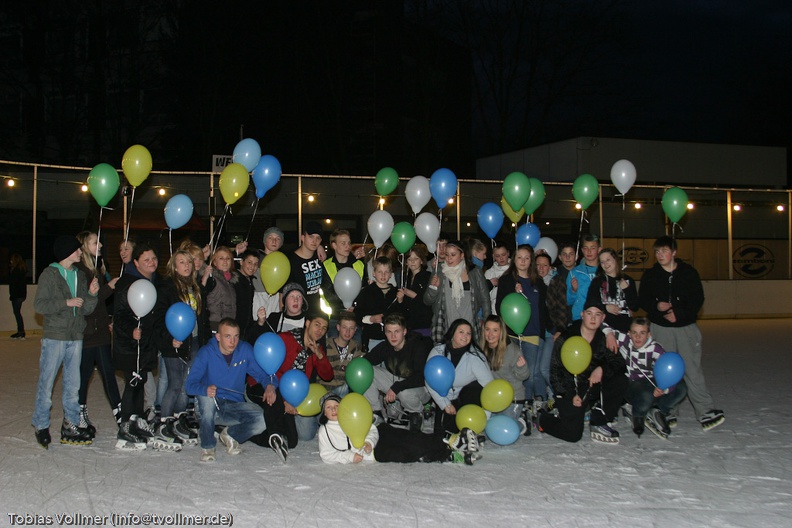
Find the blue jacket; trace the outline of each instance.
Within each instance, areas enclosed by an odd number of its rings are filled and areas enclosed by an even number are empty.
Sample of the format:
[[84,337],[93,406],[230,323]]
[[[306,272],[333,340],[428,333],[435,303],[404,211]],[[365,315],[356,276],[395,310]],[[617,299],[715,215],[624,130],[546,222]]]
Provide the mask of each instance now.
[[[567,280],[567,302],[571,309],[572,321],[580,320],[582,311],[587,299],[587,294],[592,280],[596,274],[598,266],[588,266],[584,259],[579,264],[568,273]],[[577,291],[572,292],[571,282],[573,278],[577,279],[578,283]]]
[[254,357],[253,348],[248,342],[240,341],[232,354],[231,363],[227,363],[220,350],[218,341],[210,338],[210,341],[198,351],[186,381],[186,391],[188,395],[206,396],[208,387],[214,384],[217,388],[217,397],[231,401],[240,402],[244,401],[246,375],[250,374],[253,378],[264,386],[271,384],[278,388],[278,381],[276,376],[268,376],[258,364]]

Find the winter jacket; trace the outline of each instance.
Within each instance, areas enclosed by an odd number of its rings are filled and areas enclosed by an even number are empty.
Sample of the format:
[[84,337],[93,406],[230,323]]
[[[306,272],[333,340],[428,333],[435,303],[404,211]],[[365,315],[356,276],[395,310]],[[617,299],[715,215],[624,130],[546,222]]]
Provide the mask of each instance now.
[[346,367],[352,359],[362,357],[363,351],[362,346],[355,340],[350,340],[346,348],[344,359],[341,358],[341,352],[334,338],[328,338],[326,341],[326,352],[328,360],[332,367],[334,374],[333,380],[327,381],[319,381],[320,384],[329,390],[331,390],[346,383],[345,372]]
[[[375,462],[373,449],[370,454],[366,454],[362,449],[357,449],[353,447],[351,441],[343,431],[338,421],[329,421],[325,424],[320,426],[317,434],[319,446],[319,451],[322,461],[328,464],[350,464],[354,462],[354,456],[360,453],[363,457],[362,462]],[[379,438],[379,432],[375,426],[372,424],[366,436],[365,441],[375,447]]]
[[[328,381],[332,380],[334,375],[331,365],[326,354],[320,360],[313,352],[308,351],[309,355],[303,371],[312,383],[316,381],[317,376],[323,380]],[[303,348],[293,333],[297,331],[301,337],[303,330],[301,329],[290,332],[285,332],[278,334],[283,340],[286,350],[285,358],[277,374],[279,380],[285,372],[294,368],[295,360]]]
[[606,311],[605,324],[622,332],[628,332],[631,323],[632,313],[638,310],[639,306],[638,292],[635,281],[628,275],[622,275],[628,284],[627,289],[622,289],[619,284],[621,281],[603,274],[599,274],[593,279],[587,294],[587,301],[600,302],[605,305],[617,305],[621,311],[618,315]]
[[423,303],[423,299],[431,277],[431,273],[427,270],[423,269],[417,275],[413,276],[411,271],[407,272],[405,287],[417,293],[416,298],[410,298],[405,295],[402,302],[400,310],[405,314],[408,330],[423,329],[430,329],[432,322],[432,308]]
[[[483,388],[494,378],[486,359],[482,354],[472,347],[468,351],[463,354],[459,362],[455,368],[455,375],[452,387],[446,396],[438,393],[426,383],[426,387],[432,398],[442,410],[444,409],[459,397],[461,390],[466,386],[476,380]],[[431,360],[431,358],[439,355],[446,356],[446,344],[437,344],[429,354],[427,361]]]
[[[64,341],[73,341],[82,340],[84,331],[86,326],[85,317],[93,312],[98,301],[97,296],[91,295],[88,291],[89,284],[84,273],[72,266],[73,274],[69,273],[70,280],[76,281],[75,289],[76,294],[72,296],[72,290],[62,274],[65,269],[57,263],[53,263],[40,274],[34,305],[36,312],[44,316],[42,338]],[[65,302],[73,297],[79,297],[84,300],[83,307],[68,307]]]
[[[547,293],[547,288],[543,280],[539,279],[536,284],[532,285],[538,293],[538,301],[537,305],[531,304],[531,318],[522,335],[535,335],[544,338],[545,331],[550,325],[546,301]],[[500,277],[496,304],[498,308],[499,315],[500,304],[508,294],[515,292],[517,281],[511,274],[505,274]],[[538,329],[538,333],[526,333],[531,326]],[[535,323],[532,326],[531,322]]]
[[240,326],[240,336],[244,339],[251,326],[255,322],[252,309],[255,292],[255,278],[246,276],[240,272],[235,272],[236,280],[234,284],[236,304],[236,320]]
[[[173,305],[182,301],[173,280],[166,278],[158,288],[158,296],[155,311],[154,331],[155,335],[155,346],[162,356],[172,358],[179,357],[189,362],[195,350],[191,350],[191,338],[187,338],[178,349],[173,349],[173,337],[168,330],[165,320],[168,309]],[[206,297],[201,287],[203,307],[200,314],[196,314],[197,335],[199,347],[208,342],[211,336],[205,303]]]
[[510,383],[514,391],[514,401],[525,400],[525,388],[522,382],[530,377],[530,371],[527,361],[523,366],[519,367],[515,364],[522,354],[518,346],[513,343],[509,343],[504,353],[502,365],[498,370],[492,370],[493,377],[496,379],[502,379]]
[[387,371],[395,376],[403,379],[394,383],[390,388],[396,395],[403,390],[425,386],[424,370],[428,354],[432,349],[433,345],[430,339],[417,334],[408,334],[401,350],[396,351],[387,340],[381,343],[363,357],[373,365],[383,364]]
[[[599,266],[588,266],[583,259],[576,267],[571,270],[567,277],[566,288],[567,286],[567,302],[571,309],[571,316],[573,321],[579,320],[585,304],[590,284],[597,272]],[[572,290],[571,282],[573,278],[577,280],[577,291]]]
[[332,313],[331,317],[335,318],[346,309],[342,301],[335,291],[335,278],[339,270],[348,267],[352,267],[362,279],[365,272],[365,263],[350,255],[346,264],[339,264],[334,257],[327,258],[323,263],[324,269],[324,273],[322,289],[325,299],[332,309]]
[[239,341],[237,348],[233,351],[231,361],[227,362],[220,349],[218,341],[211,338],[208,343],[199,349],[188,375],[185,385],[186,394],[197,396],[206,396],[209,385],[215,385],[217,389],[217,398],[238,402],[244,402],[245,380],[248,374],[259,383],[265,386],[272,383],[277,389],[278,381],[276,377],[267,375],[255,360],[252,345],[243,341]]
[[358,324],[362,326],[362,338],[364,345],[368,345],[369,340],[374,339],[380,340],[385,338],[383,330],[383,325],[380,323],[369,323],[367,324],[363,322],[364,317],[378,314],[382,314],[383,318],[390,313],[401,311],[401,305],[396,301],[397,293],[397,289],[391,286],[385,293],[375,282],[363,288],[357,298],[354,312],[358,320]]
[[589,385],[588,379],[592,371],[599,366],[603,368],[603,382],[614,376],[624,376],[626,371],[625,360],[621,355],[612,352],[606,348],[605,334],[601,330],[597,331],[590,345],[592,350],[592,358],[588,367],[580,374],[573,376],[565,367],[561,359],[561,352],[563,345],[570,336],[581,336],[581,321],[579,320],[573,323],[566,332],[555,341],[550,374],[552,387],[554,392],[561,395],[565,394],[582,396],[588,391]]
[[[503,266],[494,263],[492,267],[485,271],[484,276],[487,281],[491,283],[490,281],[495,278],[500,278],[509,268],[511,261],[510,259],[507,264]],[[492,307],[492,313],[497,313],[497,306],[496,302],[497,300],[498,286],[494,286],[490,291],[490,296]]]
[[[127,267],[125,273],[117,282],[114,296],[113,337],[113,353],[114,365],[118,370],[129,371],[151,371],[157,367],[157,352],[155,338],[155,324],[156,317],[154,309],[139,320],[131,308],[128,301],[127,295],[129,287],[138,280],[149,280],[156,285],[159,277],[155,273],[152,279],[147,279],[140,274],[134,265]],[[133,339],[132,334],[139,323],[141,330],[141,338],[139,342]]]
[[561,266],[557,269],[557,274],[551,281],[547,291],[547,303],[548,314],[550,321],[550,329],[554,332],[564,331],[572,321],[571,312],[571,307],[567,302],[566,287],[567,289],[566,281],[570,271]]
[[616,330],[615,335],[619,348],[619,352],[625,360],[626,364],[628,378],[632,381],[636,381],[643,378],[654,380],[653,372],[655,363],[660,356],[665,353],[663,347],[650,336],[647,342],[640,348],[636,348],[633,344],[628,334]]
[[[643,274],[640,286],[639,295],[640,307],[646,311],[651,322],[664,327],[683,327],[696,323],[698,313],[704,304],[704,294],[702,284],[698,273],[695,268],[677,258],[676,263],[677,267],[670,273],[657,263]],[[658,302],[671,302],[677,322],[673,323],[663,317],[663,313],[658,310],[657,306]]]
[[208,317],[211,329],[215,332],[221,319],[228,317],[236,319],[236,298],[235,285],[239,279],[239,275],[237,271],[232,271],[230,280],[226,280],[224,273],[218,270],[213,270],[212,276],[215,284],[211,292],[207,294],[207,301]]
[[[446,321],[445,292],[446,288],[450,288],[448,279],[445,278],[441,268],[438,268],[437,274],[441,280],[437,289],[429,285],[424,295],[424,303],[433,307],[432,331],[432,338],[435,343],[441,342],[449,326],[453,321]],[[474,319],[480,316],[481,320],[471,321],[473,332],[473,342],[477,342],[480,334],[481,322],[491,314],[491,306],[488,287],[481,271],[474,267],[468,270],[468,273]]]
[[[111,344],[112,337],[109,326],[111,321],[107,309],[106,302],[113,294],[115,290],[108,285],[104,274],[101,273],[96,275],[100,287],[97,297],[97,305],[91,314],[85,315],[86,327],[84,331],[83,344],[84,349]],[[94,276],[87,267],[81,262],[74,265],[87,277],[93,280]]]

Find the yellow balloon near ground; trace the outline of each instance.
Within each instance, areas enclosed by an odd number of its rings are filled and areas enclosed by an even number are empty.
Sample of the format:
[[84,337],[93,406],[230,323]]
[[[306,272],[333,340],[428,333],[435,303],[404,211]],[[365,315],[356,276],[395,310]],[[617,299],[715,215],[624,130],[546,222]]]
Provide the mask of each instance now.
[[222,196],[227,204],[233,204],[241,198],[244,193],[246,193],[250,183],[250,176],[247,170],[242,164],[236,163],[232,163],[225,167],[220,176],[219,185]]
[[483,389],[481,393],[481,402],[483,408],[492,412],[500,412],[506,409],[514,400],[514,389],[508,381],[501,379],[495,379],[488,383]]
[[260,276],[266,290],[272,296],[281,289],[286,283],[290,275],[290,263],[288,257],[283,253],[279,251],[275,251],[265,256],[260,265]]
[[487,419],[485,411],[480,406],[473,404],[467,404],[457,410],[456,419],[456,424],[459,429],[468,428],[472,430],[477,434],[478,434],[485,430]]
[[341,400],[338,410],[338,418],[339,424],[344,432],[349,438],[353,446],[357,449],[362,448],[365,443],[365,439],[373,423],[373,413],[370,405],[364,396],[356,393],[350,393]]
[[321,398],[328,392],[326,388],[320,384],[316,383],[310,383],[308,394],[301,404],[296,409],[300,416],[315,416],[321,412]]
[[151,172],[153,164],[152,157],[147,148],[141,145],[133,145],[126,150],[122,159],[122,168],[126,178],[132,186],[137,187],[145,181]]

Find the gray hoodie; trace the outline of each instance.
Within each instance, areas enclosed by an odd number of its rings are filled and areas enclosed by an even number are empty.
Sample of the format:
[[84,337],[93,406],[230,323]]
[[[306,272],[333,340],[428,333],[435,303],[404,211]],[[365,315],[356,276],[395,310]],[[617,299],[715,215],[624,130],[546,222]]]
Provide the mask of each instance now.
[[[83,332],[86,325],[85,316],[92,313],[97,303],[97,297],[88,293],[88,283],[83,272],[74,267],[70,270],[66,270],[58,263],[53,263],[40,274],[34,305],[36,312],[44,316],[43,331],[43,338],[65,341],[83,340]],[[81,297],[85,302],[82,307],[68,307],[65,302],[72,297]]]

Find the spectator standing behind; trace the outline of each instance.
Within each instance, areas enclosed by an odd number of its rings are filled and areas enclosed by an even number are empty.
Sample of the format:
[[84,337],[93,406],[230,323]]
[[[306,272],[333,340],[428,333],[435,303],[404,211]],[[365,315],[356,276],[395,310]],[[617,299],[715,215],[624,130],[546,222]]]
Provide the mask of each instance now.
[[356,300],[355,312],[359,322],[363,327],[363,345],[365,350],[369,351],[384,340],[383,321],[388,314],[399,310],[396,288],[389,282],[393,275],[391,260],[386,257],[378,257],[374,264],[374,282],[365,287],[359,294]]
[[589,301],[598,301],[605,305],[607,311],[606,315],[605,324],[626,334],[629,330],[633,312],[638,310],[639,306],[638,294],[635,282],[629,275],[622,273],[620,262],[615,250],[610,248],[605,248],[599,253],[600,267],[588,290]]
[[[260,265],[266,256],[281,249],[285,240],[283,232],[279,228],[272,226],[265,231],[263,237],[264,250],[253,250],[257,253],[259,260],[259,266],[257,266],[251,280],[255,291],[253,299],[253,304],[251,313],[252,319],[258,318],[259,310],[263,308],[263,317],[266,318],[269,314],[280,311],[281,307],[279,291],[272,294],[266,291],[260,273]],[[237,245],[236,250],[240,256],[249,249],[247,242],[243,242]],[[245,339],[245,334],[243,333],[241,338]]]
[[252,345],[240,340],[238,324],[230,317],[219,321],[216,337],[199,350],[187,379],[186,386],[188,394],[196,396],[200,417],[200,428],[201,462],[214,462],[216,458],[215,425],[223,426],[218,437],[229,455],[241,454],[240,444],[265,430],[266,426],[260,407],[244,400],[245,379],[248,374],[259,383],[266,383],[270,378],[259,366],[254,357]]
[[328,391],[333,392],[343,397],[349,392],[346,384],[345,371],[347,366],[351,360],[362,356],[363,352],[362,346],[354,337],[357,331],[357,323],[355,315],[349,311],[342,311],[338,318],[336,336],[327,338],[326,343],[327,357],[333,369],[334,377],[332,381],[325,381],[320,378],[319,383],[325,387]]
[[236,319],[236,296],[235,285],[239,279],[237,272],[232,267],[233,255],[230,249],[224,246],[218,246],[215,251],[211,263],[212,269],[209,273],[214,282],[214,286],[207,295],[207,305],[209,322],[213,333],[217,330],[220,320],[227,318]]
[[[347,310],[335,291],[334,283],[336,276],[341,269],[352,267],[362,279],[365,272],[365,263],[351,254],[352,248],[350,234],[347,230],[337,229],[330,236],[330,245],[333,250],[333,256],[323,261],[325,278],[323,289],[325,298],[331,309],[330,324],[327,337],[334,337],[338,335],[336,329],[341,313]],[[358,254],[363,254],[363,250],[359,247]]]
[[462,244],[458,241],[449,241],[445,248],[445,261],[431,278],[429,286],[424,296],[424,303],[433,307],[432,336],[434,343],[442,342],[451,322],[460,319],[470,322],[473,330],[473,341],[478,342],[482,321],[490,315],[491,306],[486,282],[481,271],[467,261]]
[[498,242],[493,251],[493,266],[486,270],[484,274],[485,278],[489,281],[492,287],[490,292],[492,314],[497,312],[496,302],[499,279],[507,270],[511,262],[509,250],[503,242]]
[[35,311],[44,317],[41,346],[40,369],[32,421],[37,442],[46,449],[51,441],[49,430],[53,387],[58,371],[63,364],[63,394],[62,399],[64,420],[61,429],[61,444],[86,445],[92,443],[92,435],[85,429],[79,429],[79,410],[78,397],[80,378],[80,364],[86,315],[92,313],[96,306],[99,283],[95,278],[89,282],[85,275],[75,267],[81,257],[80,244],[74,236],[64,236],[57,237],[53,249],[56,261],[49,265],[41,274],[34,304]]
[[[549,290],[545,302],[548,307],[548,312],[545,330],[539,353],[538,366],[541,375],[547,382],[547,390],[548,404],[553,398],[552,385],[550,382],[550,367],[554,345],[556,329],[553,326],[553,320],[549,312]],[[554,268],[552,268],[550,258],[547,253],[539,253],[535,255],[535,261],[537,273],[548,288],[554,278],[556,273]]]
[[570,306],[567,302],[567,281],[569,274],[575,267],[575,245],[569,242],[562,242],[559,246],[559,260],[562,264],[556,268],[556,275],[552,278],[548,287],[547,305],[551,325],[554,329],[554,339],[558,337],[572,322],[571,310]]
[[[113,295],[118,278],[107,281],[101,254],[102,244],[98,241],[96,233],[84,231],[76,236],[81,245],[81,260],[74,265],[89,279],[97,279],[99,286],[97,305],[93,312],[85,317],[86,323],[83,340],[80,374],[79,403],[80,407],[80,427],[95,433],[95,428],[88,415],[87,404],[87,394],[89,382],[96,366],[115,421],[120,422],[120,404],[121,400],[112,359],[111,344],[110,319],[105,302]],[[95,267],[98,261],[99,268]]]
[[23,318],[21,312],[21,307],[27,296],[27,268],[25,262],[18,253],[13,253],[10,258],[10,266],[9,289],[10,299],[17,326],[17,332],[9,337],[15,340],[24,340],[26,336],[25,331]]
[[237,273],[237,280],[234,285],[236,301],[236,319],[240,326],[241,337],[245,339],[254,323],[254,314],[253,309],[254,299],[256,294],[255,289],[255,271],[259,269],[259,258],[258,253],[252,250],[246,250],[240,255],[241,261]]
[[324,268],[317,253],[324,235],[320,224],[314,221],[310,221],[305,224],[301,238],[301,245],[289,257],[291,267],[288,283],[298,283],[302,288],[308,301],[308,312],[321,312],[321,293],[324,277]]
[[569,274],[567,278],[567,303],[571,308],[572,320],[579,320],[587,299],[588,289],[599,268],[599,261],[598,257],[600,250],[600,244],[598,235],[588,234],[583,237],[582,251],[583,257],[580,262]]
[[[702,336],[697,323],[697,314],[701,310],[704,300],[703,288],[698,273],[694,267],[676,258],[677,252],[676,242],[672,237],[664,236],[657,239],[654,244],[656,264],[643,274],[639,292],[640,306],[647,312],[655,339],[667,349],[677,351],[685,361],[685,380],[689,398],[697,418],[705,432],[714,428],[725,422],[723,411],[715,408],[714,401],[707,389],[701,364],[702,354]],[[678,407],[669,415],[669,426],[675,427]]]
[[128,265],[130,265],[132,261],[132,254],[136,245],[136,241],[129,239],[121,242],[119,246],[119,255],[122,261],[121,268],[119,276],[123,275]]
[[427,252],[424,246],[420,245],[412,247],[407,254],[406,263],[407,271],[404,285],[397,293],[397,301],[400,305],[399,309],[406,317],[407,329],[427,337],[431,335],[432,308],[423,303],[423,298],[431,277],[430,271],[426,269]]

